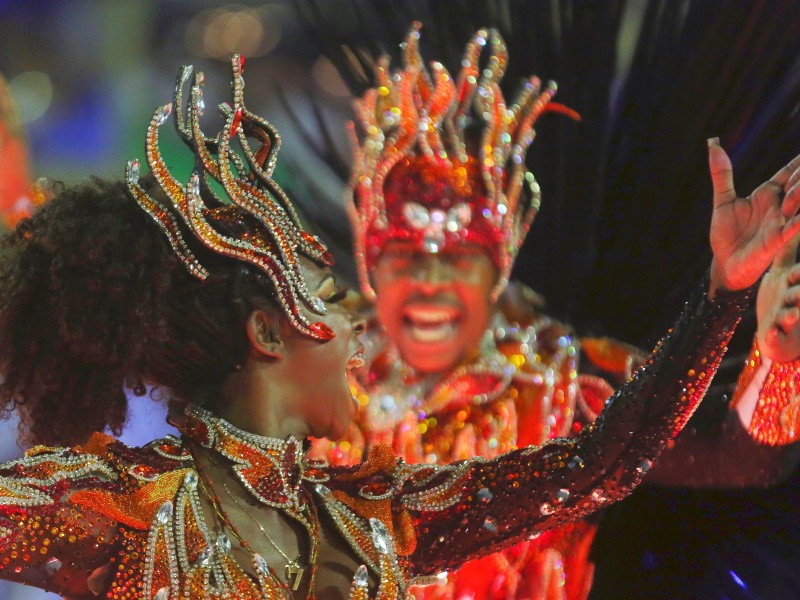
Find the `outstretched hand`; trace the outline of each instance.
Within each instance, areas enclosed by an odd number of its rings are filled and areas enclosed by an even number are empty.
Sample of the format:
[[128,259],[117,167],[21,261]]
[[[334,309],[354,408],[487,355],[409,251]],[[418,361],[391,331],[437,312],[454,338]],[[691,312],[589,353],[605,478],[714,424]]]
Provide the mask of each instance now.
[[771,269],[764,277],[759,287],[756,305],[758,325],[757,335],[761,352],[769,359],[781,362],[787,362],[800,358],[800,280],[800,265],[796,260],[797,249],[800,242],[800,233],[780,250],[773,261]]
[[718,289],[737,290],[744,289],[755,283],[772,262],[777,253],[800,231],[800,218],[797,214],[800,204],[800,156],[796,157],[770,179],[759,186],[748,198],[738,198],[734,189],[732,166],[728,155],[720,145],[718,139],[709,140],[709,164],[714,194],[714,206],[710,231],[710,242],[714,256],[712,264],[710,296]]

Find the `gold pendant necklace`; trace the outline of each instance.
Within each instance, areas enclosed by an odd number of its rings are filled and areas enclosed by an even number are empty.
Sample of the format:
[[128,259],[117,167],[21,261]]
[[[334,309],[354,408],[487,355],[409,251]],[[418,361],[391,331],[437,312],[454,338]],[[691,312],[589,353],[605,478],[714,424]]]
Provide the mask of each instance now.
[[[221,483],[227,494],[238,508],[253,521],[273,548],[279,553],[286,563],[284,571],[287,582],[293,591],[297,591],[301,585],[303,577],[305,573],[305,567],[300,565],[300,554],[294,560],[288,556],[271,537],[263,526],[236,498],[223,479]],[[210,460],[221,472],[223,469],[211,454],[207,453]]]

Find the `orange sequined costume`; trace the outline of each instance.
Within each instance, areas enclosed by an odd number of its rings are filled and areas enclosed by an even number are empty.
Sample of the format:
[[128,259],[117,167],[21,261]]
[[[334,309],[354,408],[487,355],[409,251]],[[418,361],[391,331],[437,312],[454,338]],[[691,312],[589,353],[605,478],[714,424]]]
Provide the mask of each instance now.
[[760,443],[772,446],[779,446],[793,443],[800,439],[800,360],[785,362],[768,361],[763,356],[756,340],[737,383],[737,388],[730,405],[735,406],[742,401],[742,397],[757,377],[762,381],[752,418],[748,430],[752,437]]
[[[390,71],[388,57],[376,61],[375,86],[356,102],[356,144],[349,205],[362,293],[369,300],[377,298],[370,277],[388,243],[402,242],[420,254],[439,254],[458,247],[479,247],[492,262],[497,275],[490,299],[495,299],[506,287],[515,258],[539,206],[540,189],[525,163],[525,155],[534,138],[533,126],[541,114],[559,106],[551,102],[557,87],[530,76],[512,102],[499,87],[509,59],[506,45],[496,30],[479,30],[467,44],[458,73],[451,76],[441,64],[433,62],[429,73],[419,52],[420,24],[414,23],[404,42],[401,67]],[[460,365],[449,364],[433,383],[411,372],[400,353],[390,347],[376,357],[357,387],[362,408],[358,424],[349,439],[333,448],[318,450],[333,463],[352,464],[360,460],[369,445],[388,442],[406,462],[443,464],[476,456],[491,458],[518,447],[576,433],[594,418],[613,389],[602,379],[577,375],[579,344],[567,327],[536,314],[529,319],[507,319],[499,310],[478,348],[468,350]],[[593,575],[587,558],[595,528],[589,523],[577,523],[464,569],[433,588],[414,593],[431,599],[467,596],[494,598],[519,597],[546,600],[585,599]],[[379,340],[377,346],[391,345],[392,341]]]
[[[427,390],[424,379],[414,374],[391,347],[380,352],[353,384],[361,407],[347,439],[334,444],[320,439],[315,444],[315,456],[323,456],[334,464],[358,464],[366,454],[369,446],[389,444],[398,456],[411,463],[445,464],[478,456],[490,459],[516,448],[574,434],[593,421],[613,391],[609,383],[598,377],[577,374],[580,344],[567,327],[544,316],[534,314],[527,325],[510,324],[503,313],[498,313],[484,336],[477,357],[454,370]],[[479,597],[514,597],[552,599],[585,597],[591,584],[592,570],[588,555],[596,527],[590,522],[575,522],[516,547],[469,564],[436,585],[413,592],[421,598],[451,598],[468,592]],[[608,357],[610,346],[619,353],[624,349],[605,340],[589,339],[591,355],[603,370],[622,374],[631,361],[640,362],[631,349],[625,348],[622,356]]]
[[[497,313],[473,360],[458,367],[426,392],[422,382],[391,348],[381,351],[353,384],[361,407],[348,439],[334,444],[323,440],[316,441],[314,453],[336,464],[357,464],[366,455],[368,447],[388,443],[406,462],[445,464],[477,456],[492,458],[516,448],[575,434],[592,422],[613,390],[603,378],[577,374],[581,345],[566,326],[536,314],[525,327],[509,323],[503,313]],[[593,573],[588,557],[596,525],[583,521],[547,533],[508,550],[474,562],[428,588],[413,590],[416,596],[430,598],[451,598],[468,592],[486,598],[515,597],[553,599],[586,597]],[[639,362],[634,350],[603,340],[589,339],[590,357],[604,371],[622,375],[632,361]],[[620,356],[610,356],[611,349]]]
[[[362,466],[329,468],[304,459],[303,445],[295,440],[273,440],[242,431],[202,409],[191,406],[178,424],[185,438],[206,447],[230,462],[236,475],[256,501],[287,513],[305,514],[313,554],[319,530],[341,537],[361,564],[353,579],[350,598],[405,598],[409,584],[423,582],[471,558],[480,557],[580,517],[626,495],[640,481],[662,449],[688,420],[717,368],[743,307],[753,295],[751,291],[720,295],[712,302],[700,290],[646,363],[608,403],[604,413],[575,437],[511,451],[492,459],[477,458],[446,466],[405,464],[385,446],[375,446]],[[185,442],[170,437],[143,448],[130,448],[98,433],[83,446],[69,449],[35,447],[25,458],[0,466],[0,576],[75,597],[162,600],[213,598],[290,598],[292,593],[258,554],[246,565],[233,558],[235,548],[225,523],[205,518],[200,507],[201,480]]]

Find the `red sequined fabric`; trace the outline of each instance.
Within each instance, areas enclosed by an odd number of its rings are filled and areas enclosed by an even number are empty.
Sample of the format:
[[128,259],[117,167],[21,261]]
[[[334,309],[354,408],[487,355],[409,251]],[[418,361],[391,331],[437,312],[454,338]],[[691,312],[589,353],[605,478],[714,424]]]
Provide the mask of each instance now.
[[[468,559],[492,553],[583,516],[625,496],[643,478],[667,441],[684,425],[704,393],[751,292],[721,295],[712,303],[699,293],[644,366],[610,401],[602,415],[573,439],[560,439],[541,446],[518,449],[491,459],[474,459],[447,466],[404,464],[385,446],[374,447],[364,465],[320,468],[289,449],[291,442],[270,441],[236,430],[215,417],[198,413],[193,418],[210,429],[223,426],[235,440],[225,444],[225,452],[238,463],[243,451],[261,453],[264,466],[279,455],[279,478],[270,470],[237,468],[237,473],[255,490],[254,501],[260,501],[265,473],[314,501],[323,536],[339,536],[362,566],[353,575],[351,597],[405,598],[409,585],[456,567]],[[276,584],[270,565],[241,565],[233,558],[231,539],[197,516],[197,470],[177,439],[166,439],[136,450],[98,433],[86,445],[72,449],[35,448],[26,458],[0,466],[0,576],[68,595],[114,599],[288,598],[286,587]],[[202,426],[184,428],[187,435],[198,436]]]

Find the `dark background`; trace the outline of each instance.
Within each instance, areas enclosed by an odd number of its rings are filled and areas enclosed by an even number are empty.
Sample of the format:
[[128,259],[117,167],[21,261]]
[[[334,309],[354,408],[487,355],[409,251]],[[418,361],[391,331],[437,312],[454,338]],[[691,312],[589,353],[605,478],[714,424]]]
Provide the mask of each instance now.
[[[746,194],[800,150],[800,3],[792,0],[533,1],[511,0],[325,0],[232,4],[170,0],[157,2],[0,0],[0,70],[25,103],[35,91],[13,83],[21,73],[44,73],[50,81],[52,100],[43,115],[27,123],[35,174],[75,180],[91,172],[120,176],[125,160],[142,155],[143,128],[155,106],[168,100],[177,66],[188,61],[207,71],[209,102],[227,97],[227,54],[239,49],[249,56],[246,74],[248,104],[283,131],[285,144],[279,177],[333,242],[343,272],[351,273],[347,224],[338,209],[350,151],[344,124],[351,117],[350,97],[330,62],[341,66],[342,44],[366,56],[387,52],[394,57],[412,19],[422,20],[422,56],[439,60],[456,73],[464,44],[479,26],[497,27],[507,41],[511,59],[503,87],[510,98],[521,78],[533,73],[560,83],[557,100],[577,110],[584,118],[579,124],[554,114],[540,120],[528,163],[543,188],[543,206],[518,260],[515,276],[547,297],[549,312],[575,325],[581,334],[606,334],[649,347],[672,319],[709,262],[707,231],[711,206],[705,140],[718,135],[733,158],[738,190]],[[359,93],[368,82],[349,71],[342,73],[352,92]]]

